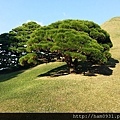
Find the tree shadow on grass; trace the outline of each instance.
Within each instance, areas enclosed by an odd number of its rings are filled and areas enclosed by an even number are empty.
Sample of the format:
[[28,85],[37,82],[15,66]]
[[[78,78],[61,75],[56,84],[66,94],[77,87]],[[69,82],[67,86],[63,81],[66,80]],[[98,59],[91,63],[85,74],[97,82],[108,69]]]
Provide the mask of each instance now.
[[96,76],[96,74],[99,74],[108,76],[112,75],[113,71],[111,68],[115,68],[117,63],[119,63],[119,61],[113,58],[110,58],[108,62],[106,64],[102,65],[97,65],[91,64],[90,66],[88,62],[88,65],[87,70],[84,72],[87,72],[83,75],[88,76]]
[[[108,76],[112,75],[113,71],[111,68],[115,68],[117,63],[119,63],[119,61],[113,58],[112,58],[104,65],[96,65],[92,64],[89,62],[79,62],[78,68],[75,72],[73,69],[73,67],[71,73],[79,74],[83,74],[82,73],[86,76],[97,76],[97,74],[105,75]],[[39,75],[38,77],[42,77],[46,76],[55,77],[66,75],[70,74],[67,72],[67,65],[63,65],[63,66],[58,67],[47,72]]]
[[38,77],[42,77],[47,76],[55,77],[59,76],[68,75],[67,70],[67,65],[63,65],[59,67],[58,67],[47,72],[39,75]]
[[117,63],[119,63],[119,61],[117,59],[111,58],[110,59],[107,63],[106,65],[109,67],[114,68],[115,68]]
[[24,72],[24,71],[28,69],[28,67],[18,67],[14,68],[10,68],[2,70],[0,70],[0,82],[3,82],[11,79],[18,76],[18,74],[20,74]]
[[0,82],[4,82],[9,80],[13,78],[18,76],[18,74],[20,74],[24,71],[22,70],[18,71],[9,73],[6,73],[0,74]]

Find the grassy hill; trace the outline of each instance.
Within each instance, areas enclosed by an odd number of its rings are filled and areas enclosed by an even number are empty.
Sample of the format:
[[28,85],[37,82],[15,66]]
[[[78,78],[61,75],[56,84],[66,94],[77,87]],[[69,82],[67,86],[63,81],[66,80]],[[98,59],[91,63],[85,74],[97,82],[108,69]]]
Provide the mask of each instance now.
[[[6,74],[0,75],[0,112],[120,112],[120,76],[119,72],[120,70],[120,66],[118,62],[118,65],[117,63],[115,68],[110,68],[113,69],[113,74],[109,76],[100,75],[94,76],[88,77],[90,76],[84,76],[80,74],[75,75],[75,74],[66,75],[57,77],[40,77],[40,75],[50,71],[54,69],[65,65],[65,63],[63,62],[58,62],[52,63],[51,61],[51,63],[39,65],[35,67],[28,70],[10,73],[11,74]],[[110,33],[112,41],[114,46],[111,50],[112,56],[116,59],[120,61],[120,54],[119,56],[120,50],[119,51],[120,45],[118,41],[120,37],[120,18],[118,17],[110,20],[103,24],[102,27]]]
[[113,48],[111,50],[112,56],[120,60],[120,53],[119,55],[120,49],[119,50],[120,46],[119,44],[120,36],[120,17],[115,17],[106,22],[102,25],[100,26],[104,29],[110,34],[113,45]]

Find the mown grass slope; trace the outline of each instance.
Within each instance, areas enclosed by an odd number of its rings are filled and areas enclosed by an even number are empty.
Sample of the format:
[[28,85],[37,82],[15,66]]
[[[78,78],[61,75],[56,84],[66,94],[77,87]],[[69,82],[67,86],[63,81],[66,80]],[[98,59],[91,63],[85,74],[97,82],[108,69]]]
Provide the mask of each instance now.
[[106,22],[102,25],[100,26],[104,29],[110,34],[113,45],[113,48],[111,50],[112,56],[115,58],[120,60],[120,52],[119,54],[120,50],[120,46],[119,42],[120,38],[120,17],[115,17]]
[[[119,63],[117,63],[115,68],[110,68],[113,70],[113,74],[109,76],[100,75],[94,76],[84,76],[80,74],[75,75],[75,74],[66,75],[57,77],[39,77],[40,75],[49,71],[55,68],[65,65],[65,63],[59,62],[55,62],[53,63],[43,64],[35,67],[28,70],[10,73],[11,74],[6,74],[0,75],[0,112],[120,112],[120,67]],[[112,41],[114,46],[111,50],[112,56],[116,59],[120,61],[120,50],[119,52],[120,45],[118,41],[120,36],[119,28],[117,27],[120,27],[119,19],[117,22],[115,17],[101,26],[110,33]],[[114,31],[118,31],[117,35],[114,35],[117,33]]]

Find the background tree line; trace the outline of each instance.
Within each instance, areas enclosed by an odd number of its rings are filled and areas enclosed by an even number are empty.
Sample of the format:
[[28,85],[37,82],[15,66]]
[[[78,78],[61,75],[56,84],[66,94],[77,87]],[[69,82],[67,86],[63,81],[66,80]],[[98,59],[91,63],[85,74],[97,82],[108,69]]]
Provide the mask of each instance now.
[[70,73],[70,68],[73,67],[76,72],[78,68],[78,62],[80,61],[84,63],[89,62],[93,64],[105,64],[111,57],[111,53],[110,55],[109,51],[112,46],[112,43],[110,39],[110,35],[97,24],[91,21],[66,19],[68,20],[58,21],[47,26],[41,26],[35,22],[31,21],[32,22],[25,23],[18,27],[13,29],[8,33],[4,33],[0,35],[0,68],[1,70],[8,69],[12,69],[14,70],[23,66],[28,67],[40,64],[46,62],[54,61],[58,59],[63,58],[66,63],[67,63],[68,69],[68,73]]

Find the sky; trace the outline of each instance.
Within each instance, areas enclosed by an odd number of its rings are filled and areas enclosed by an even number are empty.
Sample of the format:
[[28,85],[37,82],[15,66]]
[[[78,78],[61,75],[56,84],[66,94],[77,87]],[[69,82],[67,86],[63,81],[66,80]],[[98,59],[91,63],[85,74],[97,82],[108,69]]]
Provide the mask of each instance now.
[[46,25],[50,24],[59,20],[70,19],[74,19],[89,20],[94,22],[100,25],[107,21],[108,20],[114,17],[120,16],[120,0],[0,0],[0,34],[7,32],[8,32],[14,28],[15,28],[29,21],[34,21],[42,25]]

